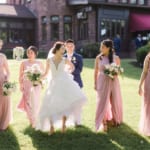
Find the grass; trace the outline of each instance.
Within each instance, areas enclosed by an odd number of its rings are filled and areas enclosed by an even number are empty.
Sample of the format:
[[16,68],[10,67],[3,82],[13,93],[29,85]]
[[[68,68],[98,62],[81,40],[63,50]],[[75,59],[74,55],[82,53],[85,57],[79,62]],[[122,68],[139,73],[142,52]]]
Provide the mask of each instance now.
[[[84,69],[82,75],[84,83],[84,90],[88,98],[88,102],[84,108],[82,117],[83,123],[83,127],[73,128],[69,128],[65,134],[62,134],[59,130],[53,135],[49,137],[46,133],[42,133],[38,131],[34,131],[29,125],[28,121],[24,113],[21,113],[17,111],[16,107],[19,101],[21,94],[18,87],[17,92],[12,95],[13,113],[13,121],[9,128],[4,132],[0,132],[0,150],[150,150],[150,138],[142,136],[138,132],[138,124],[140,115],[141,99],[138,95],[138,88],[139,80],[142,69],[136,66],[135,60],[129,59],[122,59],[122,65],[125,71],[123,79],[121,77],[120,80],[123,100],[124,114],[124,123],[120,127],[116,128],[110,128],[108,133],[95,133],[94,122],[95,114],[95,110],[96,94],[94,90],[93,79],[93,73],[94,59],[84,59]],[[11,71],[11,81],[18,81],[18,71],[20,62],[13,60],[9,60],[9,63]]]

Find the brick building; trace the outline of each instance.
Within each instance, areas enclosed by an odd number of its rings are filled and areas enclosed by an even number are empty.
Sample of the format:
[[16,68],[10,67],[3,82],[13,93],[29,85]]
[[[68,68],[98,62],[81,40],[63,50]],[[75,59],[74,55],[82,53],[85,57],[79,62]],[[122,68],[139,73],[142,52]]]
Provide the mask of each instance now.
[[[122,51],[122,55],[130,56],[130,55],[134,48],[133,45],[133,41],[139,32],[144,38],[149,38],[150,34],[150,17],[150,11],[149,13],[150,5],[150,0],[7,0],[7,5],[0,5],[0,7],[17,7],[25,12],[21,15],[15,16],[13,20],[16,19],[22,22],[25,20],[30,23],[30,33],[26,26],[27,26],[25,22],[23,25],[22,31],[25,30],[23,34],[19,36],[21,40],[23,37],[22,43],[14,43],[17,44],[23,44],[27,46],[32,43],[37,45],[41,49],[45,50],[49,50],[49,49],[55,41],[59,40],[63,41],[69,38],[73,38],[76,42],[78,48],[85,44],[90,43],[98,42],[106,38],[114,38],[116,34],[120,34],[122,41],[121,49]],[[0,8],[0,15],[7,21],[12,19],[11,14],[3,15]],[[6,41],[6,48],[10,43],[10,34],[8,33]],[[2,28],[0,24],[0,33]],[[26,17],[22,17],[24,13]],[[6,30],[10,30],[7,27]]]

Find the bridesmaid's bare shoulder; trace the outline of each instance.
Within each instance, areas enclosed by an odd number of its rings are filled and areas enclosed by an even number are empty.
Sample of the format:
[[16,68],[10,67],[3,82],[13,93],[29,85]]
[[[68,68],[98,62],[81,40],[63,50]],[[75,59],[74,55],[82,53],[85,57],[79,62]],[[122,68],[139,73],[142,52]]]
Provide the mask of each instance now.
[[24,59],[26,60],[22,60],[20,64],[21,66],[26,64],[28,61],[28,59]]
[[0,57],[3,58],[7,58],[5,54],[1,53],[0,52]]
[[101,60],[103,56],[101,53],[96,56],[96,60]]
[[149,57],[150,59],[150,51],[147,55],[147,57]]

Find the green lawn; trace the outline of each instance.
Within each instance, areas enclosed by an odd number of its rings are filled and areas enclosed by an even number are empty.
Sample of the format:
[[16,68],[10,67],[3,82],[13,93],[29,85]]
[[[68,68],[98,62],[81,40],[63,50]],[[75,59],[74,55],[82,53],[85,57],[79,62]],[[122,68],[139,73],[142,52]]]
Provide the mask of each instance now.
[[[93,88],[93,73],[94,59],[85,59],[84,64],[84,69],[82,75],[84,83],[84,90],[88,98],[88,102],[84,108],[83,115],[83,127],[77,128],[69,128],[65,134],[63,134],[58,130],[53,136],[49,136],[45,133],[35,131],[29,126],[28,121],[24,113],[17,112],[16,106],[21,96],[18,88],[17,92],[12,95],[13,111],[13,121],[9,128],[6,132],[0,132],[0,150],[150,150],[150,138],[141,136],[138,132],[138,125],[140,113],[141,99],[137,93],[138,91],[138,85],[141,72],[141,68],[136,67],[136,61],[131,59],[122,59],[122,65],[125,71],[123,79],[120,78],[121,87],[123,99],[124,113],[124,123],[120,127],[116,128],[110,128],[108,133],[95,133],[94,123],[95,113],[95,100],[96,94]],[[11,81],[18,81],[18,71],[20,62],[13,60],[9,60],[9,63],[12,75],[11,76]]]

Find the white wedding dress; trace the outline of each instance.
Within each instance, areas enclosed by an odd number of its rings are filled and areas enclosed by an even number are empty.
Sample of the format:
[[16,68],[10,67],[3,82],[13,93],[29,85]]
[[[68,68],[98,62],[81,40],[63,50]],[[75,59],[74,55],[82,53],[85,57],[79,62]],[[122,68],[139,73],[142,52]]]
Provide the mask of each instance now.
[[50,74],[51,78],[47,89],[43,100],[43,103],[40,110],[39,117],[37,123],[37,129],[44,131],[46,131],[50,129],[50,120],[52,121],[54,125],[61,121],[63,116],[67,116],[67,120],[69,120],[71,117],[73,122],[73,116],[76,111],[78,111],[78,107],[80,109],[86,101],[87,100],[86,97],[82,91],[77,83],[73,80],[73,76],[65,71],[65,59],[62,60],[58,65],[58,67],[56,67],[52,59],[53,58],[49,58],[50,64]]

